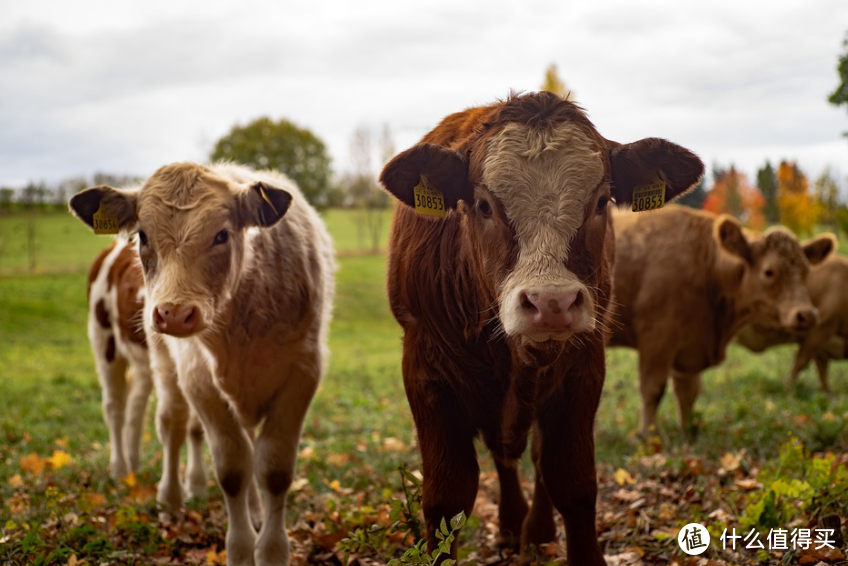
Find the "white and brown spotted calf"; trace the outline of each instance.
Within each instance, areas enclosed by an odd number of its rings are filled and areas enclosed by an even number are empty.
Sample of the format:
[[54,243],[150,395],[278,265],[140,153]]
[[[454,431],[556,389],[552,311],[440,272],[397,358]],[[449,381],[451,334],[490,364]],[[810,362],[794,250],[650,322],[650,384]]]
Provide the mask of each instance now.
[[[165,351],[165,360],[154,359],[153,366],[142,322],[144,299],[144,281],[136,248],[127,239],[120,238],[100,253],[93,263],[88,277],[89,318],[88,333],[101,386],[104,414],[110,437],[110,471],[115,480],[138,470],[140,462],[140,445],[144,424],[144,416],[151,391],[155,385],[158,398],[165,400],[157,405],[157,430],[166,448],[163,460],[163,474],[159,486],[158,500],[172,508],[178,508],[182,502],[182,492],[179,481],[179,452],[187,431],[185,424],[189,408],[178,387],[173,364]],[[190,497],[205,494],[206,480],[202,457],[203,430],[197,418],[189,418],[189,454],[186,489]],[[182,422],[183,426],[175,430],[175,422]],[[172,437],[177,441],[170,443],[164,441]],[[174,411],[182,412],[175,419]]]
[[[322,375],[327,354],[326,339],[332,301],[334,260],[331,241],[321,221],[294,184],[282,175],[269,172],[258,173],[230,164],[201,165],[180,162],[160,168],[137,190],[122,190],[101,186],[82,191],[71,200],[71,209],[91,227],[96,214],[113,222],[125,233],[137,232],[145,287],[144,324],[152,351],[167,350],[175,364],[180,388],[200,417],[212,450],[218,480],[224,492],[229,521],[226,546],[229,565],[288,564],[289,548],[284,522],[286,497],[295,471],[296,454],[303,420]],[[265,505],[258,536],[249,516],[249,491],[254,477],[262,493]]]

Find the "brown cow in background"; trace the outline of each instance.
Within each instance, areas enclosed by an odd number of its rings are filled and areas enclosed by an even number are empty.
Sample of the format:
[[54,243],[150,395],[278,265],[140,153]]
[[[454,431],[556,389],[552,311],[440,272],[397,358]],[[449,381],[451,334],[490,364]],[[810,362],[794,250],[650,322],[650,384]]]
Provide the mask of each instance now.
[[812,359],[815,363],[822,389],[826,392],[830,391],[828,380],[828,367],[830,359],[841,360],[848,358],[848,258],[834,254],[824,261],[812,267],[806,281],[807,288],[813,303],[819,311],[819,323],[807,332],[792,333],[751,324],[743,328],[737,336],[737,342],[753,351],[758,352],[775,345],[798,342],[799,346],[789,377],[791,385],[796,382],[800,371],[806,367]]
[[[473,509],[480,472],[473,441],[478,432],[494,455],[501,486],[499,518],[502,544],[517,548],[519,543],[543,543],[555,540],[554,507],[565,519],[569,563],[585,566],[604,565],[595,530],[596,481],[593,427],[605,374],[604,348],[614,246],[608,202],[630,203],[634,189],[658,177],[667,185],[667,199],[683,193],[701,178],[704,165],[690,151],[655,137],[623,145],[603,139],[579,107],[549,92],[511,96],[506,101],[449,115],[419,143],[391,160],[382,173],[380,182],[403,204],[396,209],[389,250],[388,291],[393,314],[404,329],[403,364],[404,383],[417,430],[423,465],[423,503],[429,548],[435,548],[440,521]],[[525,449],[530,426],[535,426],[532,451],[537,478],[531,511],[521,491],[516,462]]]
[[655,429],[656,413],[669,376],[673,377],[682,427],[689,428],[692,407],[701,389],[700,372],[722,362],[729,342],[743,325],[753,322],[772,328],[807,330],[815,326],[818,316],[804,285],[810,263],[818,263],[833,250],[832,237],[818,238],[802,246],[788,230],[778,227],[759,235],[746,235],[737,221],[728,215],[717,216],[683,207],[671,206],[662,210],[641,214],[616,215],[615,315],[610,345],[634,347],[639,351],[640,388],[643,402],[642,433],[647,436]]

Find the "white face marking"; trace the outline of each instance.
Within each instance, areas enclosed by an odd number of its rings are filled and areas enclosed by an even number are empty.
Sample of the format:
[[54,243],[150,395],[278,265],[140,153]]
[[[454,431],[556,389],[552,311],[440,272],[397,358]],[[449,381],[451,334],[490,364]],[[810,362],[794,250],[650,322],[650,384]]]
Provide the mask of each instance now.
[[586,299],[576,307],[580,312],[576,323],[566,333],[553,333],[547,336],[554,339],[566,339],[570,334],[594,329],[594,305],[582,282],[565,267],[571,242],[583,223],[585,210],[605,175],[601,154],[591,139],[575,124],[563,124],[549,131],[540,131],[521,124],[511,123],[490,141],[483,169],[483,181],[491,193],[499,199],[518,239],[519,253],[516,266],[505,282],[499,298],[501,317],[507,335],[522,334],[535,339],[540,336],[528,321],[521,304],[521,293],[529,289],[554,288],[564,293],[581,291]]

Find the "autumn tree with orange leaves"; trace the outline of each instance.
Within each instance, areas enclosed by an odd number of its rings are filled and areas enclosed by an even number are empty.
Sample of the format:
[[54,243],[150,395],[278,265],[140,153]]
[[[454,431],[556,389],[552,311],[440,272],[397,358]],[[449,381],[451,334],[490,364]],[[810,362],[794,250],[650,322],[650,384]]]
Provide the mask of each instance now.
[[819,210],[809,190],[809,181],[794,162],[789,162],[784,160],[780,164],[777,171],[778,193],[778,203],[780,222],[793,231],[800,234],[810,234],[819,219]]
[[712,189],[707,196],[704,202],[703,209],[717,214],[726,213],[738,218],[744,223],[755,229],[761,229],[765,223],[763,211],[765,204],[765,200],[759,190],[748,182],[746,175],[732,167],[728,170],[713,169],[714,183]]

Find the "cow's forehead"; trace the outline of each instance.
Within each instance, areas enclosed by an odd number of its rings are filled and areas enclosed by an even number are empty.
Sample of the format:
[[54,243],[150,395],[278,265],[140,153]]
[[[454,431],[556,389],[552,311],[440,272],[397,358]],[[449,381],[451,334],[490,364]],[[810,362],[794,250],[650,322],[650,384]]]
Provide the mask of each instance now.
[[552,128],[540,129],[517,123],[509,123],[489,141],[483,168],[483,181],[490,192],[500,200],[520,240],[531,239],[541,230],[546,233],[545,239],[555,236],[568,242],[582,224],[585,209],[605,176],[604,163],[601,152],[594,141],[578,126],[572,123],[564,123]]
[[761,258],[765,260],[770,260],[779,263],[789,270],[797,270],[805,274],[808,267],[807,262],[800,244],[796,238],[787,230],[780,227],[775,227],[766,232],[757,244],[755,244],[755,253],[758,251]]
[[143,226],[181,235],[180,240],[192,234],[208,230],[220,230],[222,225],[231,215],[230,210],[234,202],[234,196],[224,181],[204,173],[198,165],[194,171],[189,165],[184,165],[175,170],[162,168],[147,181],[140,192],[138,205],[139,219]]

